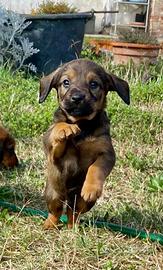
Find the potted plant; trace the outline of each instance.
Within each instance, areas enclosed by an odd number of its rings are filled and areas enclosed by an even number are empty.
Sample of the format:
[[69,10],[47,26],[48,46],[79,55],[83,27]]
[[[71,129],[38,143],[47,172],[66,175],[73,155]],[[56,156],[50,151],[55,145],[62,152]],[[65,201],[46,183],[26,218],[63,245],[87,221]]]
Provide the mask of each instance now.
[[160,46],[157,41],[156,38],[152,37],[148,32],[144,32],[140,30],[136,30],[124,29],[120,31],[119,32],[119,42],[112,43],[112,49],[114,61],[116,64],[120,64],[124,63],[125,64],[130,60],[132,59],[135,64],[139,64],[142,62],[147,62],[149,63],[155,61],[158,56],[159,52]]
[[123,27],[123,29],[119,31],[119,35],[118,40],[100,39],[94,39],[88,42],[92,45],[95,46],[96,53],[97,53],[102,49],[104,49],[112,52],[114,64],[127,64],[132,58],[132,60],[135,64],[139,64],[143,62],[153,62],[158,57],[159,51],[161,47],[158,43],[156,39],[150,35],[150,34],[140,30],[135,30],[126,28],[124,29]]
[[79,55],[81,50],[84,34],[86,21],[92,18],[92,13],[78,13],[76,9],[70,6],[65,2],[55,2],[48,0],[42,3],[36,10],[32,10],[32,15],[26,15],[26,21],[32,21],[32,23],[27,27],[25,31],[24,36],[29,38],[33,43],[36,48],[39,49],[39,53],[37,55],[33,55],[29,60],[31,62],[37,67],[37,74],[47,74],[54,70],[59,64],[75,59]]

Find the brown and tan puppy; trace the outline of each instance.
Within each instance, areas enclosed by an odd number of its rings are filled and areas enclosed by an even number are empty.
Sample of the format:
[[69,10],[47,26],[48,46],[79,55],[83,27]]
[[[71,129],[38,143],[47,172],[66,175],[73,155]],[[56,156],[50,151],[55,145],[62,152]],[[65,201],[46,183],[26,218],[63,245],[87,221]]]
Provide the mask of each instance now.
[[79,214],[88,211],[95,203],[97,199],[101,196],[105,179],[111,171],[115,163],[115,155],[110,136],[109,125],[109,121],[105,112],[106,98],[108,91],[116,91],[125,103],[129,104],[130,100],[129,95],[129,87],[127,83],[114,75],[106,73],[102,67],[91,61],[79,59],[63,65],[49,75],[41,79],[40,88],[40,96],[39,101],[40,103],[44,101],[52,88],[57,90],[59,106],[54,115],[54,122],[44,136],[43,140],[47,159],[47,169],[48,177],[45,192],[46,200],[49,212],[49,215],[44,225],[45,228],[50,228],[56,225],[63,210],[63,203],[67,200],[68,227],[72,227]]
[[8,133],[8,131],[1,126],[0,127],[0,165],[2,165],[7,168],[13,168],[13,167],[18,165],[18,161],[17,157],[15,153],[15,141],[13,137]]

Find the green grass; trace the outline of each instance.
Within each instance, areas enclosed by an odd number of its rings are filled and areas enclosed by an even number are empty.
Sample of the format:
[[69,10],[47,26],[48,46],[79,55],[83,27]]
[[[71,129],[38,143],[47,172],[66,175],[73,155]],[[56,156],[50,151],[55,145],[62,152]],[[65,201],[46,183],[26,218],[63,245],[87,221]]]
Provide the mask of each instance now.
[[[126,106],[116,93],[108,93],[108,99],[107,112],[111,120],[111,130],[113,142],[117,157],[116,165],[106,182],[103,194],[95,206],[84,218],[94,218],[99,217],[115,223],[156,232],[163,234],[163,175],[162,171],[163,157],[163,127],[162,118],[163,79],[161,71],[156,74],[157,79],[142,84],[139,79],[133,80],[133,76],[128,76],[134,73],[129,68],[124,74],[124,68],[116,67],[114,72],[124,78],[129,78],[131,89],[131,106]],[[68,231],[65,226],[59,230],[53,230],[49,232],[42,230],[43,219],[38,217],[27,217],[20,213],[12,213],[4,209],[0,214],[0,258],[1,264],[0,269],[32,269],[44,270],[48,269],[85,270],[97,269],[104,270],[162,270],[163,252],[163,247],[156,243],[136,238],[129,238],[119,233],[115,233],[105,229],[98,229],[91,226],[87,227],[81,226]],[[53,112],[57,105],[55,90],[49,96],[44,104],[38,104],[38,95],[39,83],[37,78],[25,78],[21,73],[13,75],[8,71],[0,68],[0,119],[4,126],[8,128],[15,137],[17,142],[16,150],[20,161],[20,166],[13,170],[0,170],[0,198],[19,205],[45,210],[46,206],[43,195],[46,178],[46,162],[42,145],[42,136],[52,121]],[[107,68],[111,67],[104,62],[102,63]],[[155,70],[152,66],[152,74],[155,74]],[[141,73],[137,71],[138,79]]]
[[[1,116],[3,119],[3,123],[12,130],[13,134],[14,135],[19,138],[26,138],[26,137],[30,138],[39,134],[46,130],[53,118],[53,111],[56,106],[56,101],[52,101],[52,97],[50,103],[48,98],[46,103],[42,105],[39,105],[38,100],[38,93],[39,85],[38,81],[31,78],[27,79],[23,78],[22,73],[12,76],[9,72],[5,72],[2,68],[0,74],[1,93],[0,100]],[[48,109],[50,104],[51,108],[51,110]]]

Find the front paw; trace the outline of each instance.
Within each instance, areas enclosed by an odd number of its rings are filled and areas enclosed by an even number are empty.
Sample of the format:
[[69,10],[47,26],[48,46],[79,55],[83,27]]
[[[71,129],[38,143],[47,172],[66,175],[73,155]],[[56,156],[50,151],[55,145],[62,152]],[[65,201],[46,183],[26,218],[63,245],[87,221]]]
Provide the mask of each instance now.
[[101,184],[99,183],[84,183],[83,187],[81,191],[81,195],[85,201],[95,201],[101,196],[103,188]]
[[54,141],[58,142],[57,141],[61,142],[66,140],[72,136],[74,136],[80,133],[80,127],[79,129],[78,125],[74,124],[61,123],[57,123],[55,127],[54,126],[53,134],[54,136],[53,137]]

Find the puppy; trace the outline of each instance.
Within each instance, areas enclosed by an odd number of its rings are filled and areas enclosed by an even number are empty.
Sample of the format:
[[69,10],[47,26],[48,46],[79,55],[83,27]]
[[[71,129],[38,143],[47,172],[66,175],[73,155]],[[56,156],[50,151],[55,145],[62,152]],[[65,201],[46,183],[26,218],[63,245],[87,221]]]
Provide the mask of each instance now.
[[2,165],[7,168],[13,168],[13,167],[18,165],[18,159],[15,153],[15,141],[13,137],[8,133],[8,131],[1,126],[0,127],[0,165]]
[[106,98],[108,91],[116,91],[126,104],[130,104],[129,89],[128,83],[112,74],[108,74],[102,67],[91,61],[79,59],[65,64],[47,76],[42,78],[40,84],[40,91],[39,102],[42,103],[46,98],[52,88],[56,88],[57,92],[59,106],[54,115],[54,122],[45,134],[43,140],[45,151],[47,158],[47,171],[48,177],[45,190],[45,195],[49,213],[44,225],[46,229],[53,227],[57,224],[62,213],[64,201],[67,200],[67,205],[68,227],[71,228],[79,215],[80,214],[88,211],[95,203],[97,199],[101,196],[105,179],[110,173],[115,163],[115,155],[110,136],[109,126],[109,121],[105,112]]

